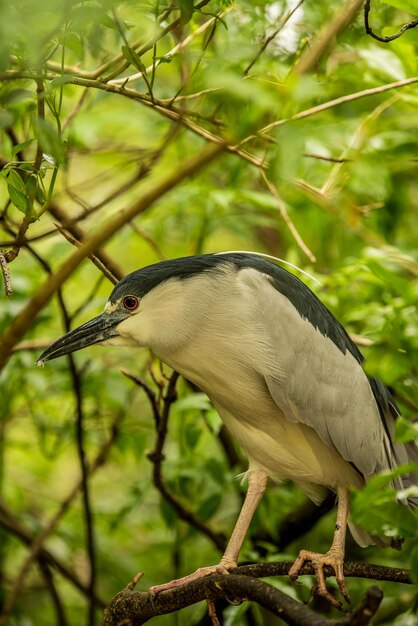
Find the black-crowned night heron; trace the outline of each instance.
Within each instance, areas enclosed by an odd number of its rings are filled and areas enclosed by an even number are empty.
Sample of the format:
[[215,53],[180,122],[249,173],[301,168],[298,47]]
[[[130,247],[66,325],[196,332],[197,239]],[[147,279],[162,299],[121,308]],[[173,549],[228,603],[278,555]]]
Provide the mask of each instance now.
[[[348,489],[351,485],[360,488],[375,474],[418,459],[417,447],[413,444],[396,443],[393,433],[398,409],[389,391],[381,382],[368,378],[362,367],[363,357],[344,329],[325,306],[298,278],[271,262],[255,254],[225,253],[194,256],[160,262],[131,273],[116,285],[102,314],[58,339],[38,359],[39,364],[97,343],[116,346],[149,347],[157,357],[207,393],[227,427],[246,452],[249,460],[247,495],[228,545],[219,565],[202,569],[187,577],[159,586],[157,590],[166,589],[213,572],[225,572],[236,565],[240,549],[254,512],[265,490],[267,477],[278,483],[291,478],[315,502],[320,502],[327,487],[338,494],[337,522],[331,547],[325,555],[302,550],[289,573],[295,580],[305,560],[312,561],[317,574],[317,592],[335,605],[340,605],[326,588],[323,566],[329,564],[333,566],[341,593],[348,600],[343,573],[344,547],[349,505]],[[381,541],[349,523],[354,539],[362,546]],[[401,489],[417,482],[417,475],[404,475],[395,480],[395,488]]]

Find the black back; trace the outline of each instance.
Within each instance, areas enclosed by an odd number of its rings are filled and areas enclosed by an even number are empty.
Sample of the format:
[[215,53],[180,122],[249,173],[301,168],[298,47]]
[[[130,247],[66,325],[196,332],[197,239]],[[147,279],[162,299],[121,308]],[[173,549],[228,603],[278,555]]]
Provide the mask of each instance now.
[[325,336],[330,338],[345,355],[347,349],[360,364],[363,360],[362,355],[350,338],[345,330],[328,309],[306,285],[290,272],[268,260],[254,254],[228,253],[224,254],[208,254],[163,261],[135,271],[128,275],[117,284],[110,297],[112,304],[125,295],[134,295],[141,298],[159,284],[171,278],[185,279],[203,272],[212,272],[230,262],[238,269],[247,268],[252,268],[269,276],[273,286],[289,300],[297,310],[302,318],[306,319]]

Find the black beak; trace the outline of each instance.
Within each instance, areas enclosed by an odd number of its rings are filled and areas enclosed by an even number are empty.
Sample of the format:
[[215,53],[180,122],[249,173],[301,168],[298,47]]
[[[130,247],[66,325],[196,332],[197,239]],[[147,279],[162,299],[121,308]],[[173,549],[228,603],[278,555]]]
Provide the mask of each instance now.
[[129,314],[122,311],[115,311],[111,312],[105,312],[99,315],[77,328],[69,332],[50,345],[40,356],[35,363],[40,366],[45,362],[79,350],[88,346],[105,341],[113,337],[118,336],[117,327]]

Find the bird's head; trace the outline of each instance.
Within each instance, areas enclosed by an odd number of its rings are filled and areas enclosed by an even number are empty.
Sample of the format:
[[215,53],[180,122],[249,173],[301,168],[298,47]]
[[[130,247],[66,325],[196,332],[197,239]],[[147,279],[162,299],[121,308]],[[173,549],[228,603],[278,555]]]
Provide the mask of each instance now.
[[41,365],[46,361],[74,352],[94,344],[150,347],[156,354],[164,354],[174,351],[188,340],[191,334],[199,328],[199,319],[205,316],[219,295],[219,282],[216,277],[225,276],[225,261],[214,255],[203,255],[164,261],[133,272],[121,280],[115,287],[111,294],[103,312],[89,321],[64,335],[49,346],[38,358],[37,364]]

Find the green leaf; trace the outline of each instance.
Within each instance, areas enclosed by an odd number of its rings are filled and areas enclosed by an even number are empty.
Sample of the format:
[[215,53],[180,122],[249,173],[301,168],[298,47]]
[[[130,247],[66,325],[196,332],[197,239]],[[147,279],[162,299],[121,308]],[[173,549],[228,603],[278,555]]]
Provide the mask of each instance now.
[[71,8],[71,14],[73,30],[76,29],[82,32],[86,30],[94,24],[101,23],[106,15],[105,11],[100,7],[96,5],[77,5]]
[[146,74],[146,68],[141,59],[139,55],[132,49],[126,46],[122,46],[122,53],[125,59],[132,65],[145,74]]
[[208,498],[207,497],[204,501],[198,508],[197,512],[197,516],[203,521],[207,521],[215,514],[219,507],[222,501],[222,493],[211,494]]
[[171,528],[176,522],[177,517],[176,513],[174,509],[165,499],[161,497],[160,504],[160,509],[162,517],[168,527]]
[[206,394],[200,393],[194,393],[177,401],[174,406],[176,412],[184,412],[192,410],[205,411],[210,409],[212,405],[209,399]]
[[14,118],[13,114],[11,112],[4,110],[0,110],[0,128],[7,128],[11,126],[13,124]]
[[14,146],[13,147],[11,151],[12,158],[15,157],[18,152],[25,149],[31,145],[35,139],[36,138],[32,138],[28,140],[18,144]]
[[8,190],[11,201],[16,207],[18,209],[25,214],[27,213],[27,200],[26,193],[23,193],[15,188],[8,184]]
[[1,99],[4,105],[8,106],[20,103],[21,101],[28,100],[34,100],[34,93],[26,89],[21,88],[17,88],[10,91]]
[[[372,478],[368,484],[360,491],[352,492],[350,508],[353,521],[373,535],[390,538],[399,537],[415,537],[418,524],[418,515],[403,504],[397,502],[395,489],[387,486],[392,479],[417,469],[417,464],[409,464],[388,472],[384,472]],[[409,495],[402,493],[398,495]]]
[[207,472],[218,485],[225,486],[225,469],[224,465],[214,458],[211,458],[206,461],[205,466],[205,472]]
[[26,187],[24,182],[19,174],[13,168],[9,168],[6,173],[8,186],[11,187],[17,191],[22,193],[26,195]]
[[395,433],[397,441],[404,442],[412,441],[418,439],[418,423],[412,423],[402,416],[401,416],[396,420]]
[[[100,19],[100,23],[107,28],[109,28],[113,30],[120,31],[116,23],[105,13],[104,12]],[[123,22],[123,25],[126,26],[125,22]]]
[[418,0],[381,0],[386,4],[414,15],[418,15]]
[[184,24],[188,23],[192,17],[193,13],[193,0],[178,0],[178,4],[180,9],[181,15],[181,22]]
[[48,120],[38,119],[35,125],[35,133],[38,140],[39,141],[43,151],[47,154],[52,156],[56,164],[62,163],[64,159],[64,146],[56,129]]
[[192,451],[197,445],[202,433],[201,429],[197,423],[193,421],[191,421],[185,425],[183,432],[185,444]]
[[67,32],[65,35],[63,45],[71,50],[76,54],[78,58],[81,58],[83,49],[80,37],[79,35],[73,32]]
[[351,500],[350,507],[352,519],[372,535],[389,538],[404,537],[412,537],[416,536],[416,530],[418,526],[418,516],[406,507],[393,501],[379,502],[377,500],[369,499],[357,493]]
[[415,546],[411,553],[410,558],[410,568],[412,580],[417,584],[418,584],[418,545],[416,546]]

